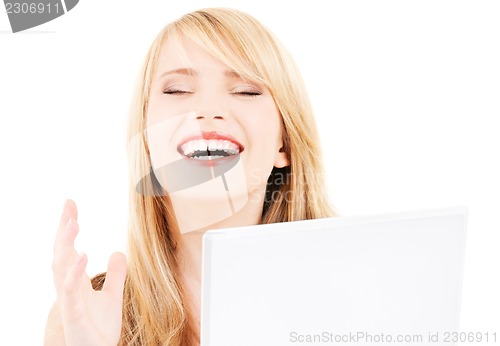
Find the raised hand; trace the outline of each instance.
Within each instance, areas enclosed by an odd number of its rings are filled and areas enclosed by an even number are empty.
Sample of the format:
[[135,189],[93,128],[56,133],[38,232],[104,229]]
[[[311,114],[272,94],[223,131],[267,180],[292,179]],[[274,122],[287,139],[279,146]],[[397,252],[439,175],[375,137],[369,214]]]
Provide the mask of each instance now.
[[[86,255],[77,253],[74,247],[74,242],[79,230],[77,219],[78,215],[75,203],[71,200],[67,200],[62,214],[54,245],[54,254],[53,267],[54,281],[57,292],[57,300],[47,322],[47,330],[54,330],[54,325],[62,324],[62,334],[58,340],[64,339],[64,344],[68,346],[79,345],[96,346],[117,345],[120,338],[122,315],[123,291],[127,267],[125,255],[121,253],[114,253],[110,258],[105,281],[101,291],[95,291],[85,270],[87,263]],[[45,341],[47,345],[51,344],[51,335],[46,334]]]

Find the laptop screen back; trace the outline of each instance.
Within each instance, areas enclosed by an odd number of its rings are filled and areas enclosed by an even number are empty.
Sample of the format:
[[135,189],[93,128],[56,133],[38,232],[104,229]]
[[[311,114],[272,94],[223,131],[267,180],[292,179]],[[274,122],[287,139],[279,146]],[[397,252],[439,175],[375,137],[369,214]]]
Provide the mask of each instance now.
[[201,337],[203,346],[248,345],[315,345],[326,344],[387,345],[392,344],[453,345],[444,341],[445,334],[458,330],[466,216],[465,208],[446,209],[361,217],[344,217],[252,226],[210,231],[205,234],[203,248],[202,309]]

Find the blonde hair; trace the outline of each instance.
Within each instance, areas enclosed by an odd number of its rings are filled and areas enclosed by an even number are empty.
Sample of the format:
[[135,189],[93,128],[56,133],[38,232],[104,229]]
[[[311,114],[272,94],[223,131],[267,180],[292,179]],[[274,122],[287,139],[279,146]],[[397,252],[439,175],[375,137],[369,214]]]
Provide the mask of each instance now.
[[303,82],[293,60],[274,36],[250,15],[231,9],[204,9],[187,14],[164,28],[157,36],[148,52],[139,78],[136,96],[131,110],[129,128],[130,211],[128,249],[129,268],[125,288],[122,335],[121,342],[127,345],[182,345],[199,343],[199,339],[186,305],[186,298],[175,255],[177,224],[168,195],[156,196],[137,193],[136,184],[151,171],[147,141],[144,135],[150,89],[160,49],[167,39],[179,44],[179,50],[183,40],[190,40],[242,76],[263,83],[272,94],[283,121],[283,149],[291,162],[290,166],[280,169],[274,168],[269,178],[261,223],[270,223],[329,217],[336,214],[329,205],[325,192],[318,136],[311,108]]

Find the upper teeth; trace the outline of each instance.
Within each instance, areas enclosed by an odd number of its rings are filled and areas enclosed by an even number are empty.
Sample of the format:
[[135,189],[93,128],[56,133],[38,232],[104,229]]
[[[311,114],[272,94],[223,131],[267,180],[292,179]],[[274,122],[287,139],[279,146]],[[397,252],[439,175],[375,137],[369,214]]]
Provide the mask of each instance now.
[[200,139],[202,140],[192,140],[181,145],[180,149],[184,155],[188,156],[192,154],[196,151],[209,151],[222,150],[226,152],[231,155],[235,155],[239,153],[239,146],[232,142],[227,140],[216,140],[214,139],[206,140]]

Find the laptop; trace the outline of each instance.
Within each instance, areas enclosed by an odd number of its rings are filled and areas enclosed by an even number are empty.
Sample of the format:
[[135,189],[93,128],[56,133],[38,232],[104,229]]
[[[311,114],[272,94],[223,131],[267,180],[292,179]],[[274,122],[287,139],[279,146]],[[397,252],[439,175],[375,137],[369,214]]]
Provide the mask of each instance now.
[[329,218],[212,230],[205,233],[203,241],[201,333],[201,346],[214,346],[357,345],[454,345],[454,332],[458,332],[467,212],[466,206],[388,214]]

